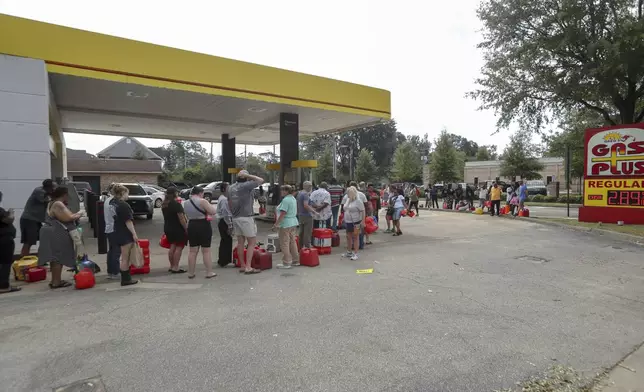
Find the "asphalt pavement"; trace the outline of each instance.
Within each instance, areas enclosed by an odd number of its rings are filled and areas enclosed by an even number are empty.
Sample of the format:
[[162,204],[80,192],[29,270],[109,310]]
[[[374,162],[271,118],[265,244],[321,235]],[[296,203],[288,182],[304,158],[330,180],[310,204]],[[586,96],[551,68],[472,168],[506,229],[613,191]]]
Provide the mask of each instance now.
[[[188,391],[400,391],[481,392],[510,387],[557,364],[568,364],[589,376],[614,364],[644,340],[644,266],[639,248],[627,244],[613,243],[602,237],[528,222],[467,214],[450,214],[422,211],[419,218],[403,218],[403,237],[393,237],[380,233],[372,236],[373,243],[355,262],[341,258],[337,248],[315,268],[301,267],[286,271],[275,269],[247,277],[232,269],[218,269],[219,277],[206,281],[200,264],[197,279],[190,280],[184,275],[168,275],[164,251],[156,246],[162,224],[158,209],[153,221],[137,220],[138,235],[152,239],[152,274],[143,277],[143,284],[124,289],[100,275],[94,289],[49,291],[45,282],[30,284],[20,293],[0,295],[3,318],[0,324],[0,390],[14,392],[43,392],[91,377],[93,385],[104,384],[107,392]],[[263,237],[268,233],[268,224],[258,223]],[[371,274],[356,274],[356,270],[374,268]],[[91,255],[103,264],[105,255]]]

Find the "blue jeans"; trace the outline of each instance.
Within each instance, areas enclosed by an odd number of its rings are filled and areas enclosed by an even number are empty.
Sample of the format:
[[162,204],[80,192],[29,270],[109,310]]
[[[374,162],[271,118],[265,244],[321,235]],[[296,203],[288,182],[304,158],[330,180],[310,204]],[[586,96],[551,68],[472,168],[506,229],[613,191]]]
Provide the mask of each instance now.
[[332,220],[331,227],[333,230],[337,230],[337,228],[339,213],[340,205],[336,205],[338,206],[332,206]]
[[107,274],[118,275],[120,272],[120,266],[121,248],[116,242],[116,238],[114,233],[107,234],[108,241],[107,264]]

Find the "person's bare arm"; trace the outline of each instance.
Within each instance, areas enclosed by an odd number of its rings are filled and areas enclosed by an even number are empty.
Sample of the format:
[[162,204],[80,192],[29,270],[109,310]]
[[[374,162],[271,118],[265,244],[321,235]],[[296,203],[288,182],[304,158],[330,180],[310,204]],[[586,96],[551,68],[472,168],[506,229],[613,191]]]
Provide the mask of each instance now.
[[187,231],[187,219],[185,215],[185,213],[181,212],[177,214],[178,216],[179,221],[183,228]]
[[59,221],[66,222],[72,222],[77,220],[81,217],[81,213],[73,213],[61,202],[58,201],[53,203],[51,210],[54,215]]
[[138,237],[132,220],[129,220],[125,222],[126,226],[131,233],[133,237],[134,241],[138,243]]
[[202,199],[200,202],[200,204],[201,206],[208,215],[215,215],[216,213],[216,207],[215,207],[211,204],[206,199]]
[[259,182],[260,188],[262,183],[264,183],[264,179],[258,176],[248,174],[244,177],[248,180],[251,181]]

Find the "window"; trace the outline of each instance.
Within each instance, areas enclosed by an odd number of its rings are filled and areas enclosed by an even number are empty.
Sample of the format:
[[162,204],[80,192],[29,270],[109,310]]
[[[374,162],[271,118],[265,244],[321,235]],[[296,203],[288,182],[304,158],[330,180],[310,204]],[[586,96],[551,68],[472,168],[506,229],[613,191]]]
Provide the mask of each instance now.
[[478,177],[475,177],[474,180],[474,184],[475,186],[478,185],[479,180]]
[[547,184],[549,184],[553,181],[553,177],[551,176],[547,176],[546,183]]
[[144,196],[148,194],[145,191],[141,186],[137,185],[125,185],[125,186],[129,191],[129,195],[134,196]]

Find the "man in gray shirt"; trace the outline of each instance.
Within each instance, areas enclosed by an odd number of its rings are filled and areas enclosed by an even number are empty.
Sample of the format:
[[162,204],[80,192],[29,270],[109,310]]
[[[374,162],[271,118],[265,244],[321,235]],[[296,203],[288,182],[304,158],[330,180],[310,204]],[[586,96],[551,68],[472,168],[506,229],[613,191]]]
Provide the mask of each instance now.
[[21,258],[29,255],[32,246],[36,244],[39,240],[39,233],[43,223],[47,212],[47,206],[54,189],[54,183],[51,179],[47,179],[42,182],[42,186],[35,188],[26,203],[20,219],[21,241],[23,245],[21,252]]
[[[251,175],[246,170],[242,170],[237,175],[237,182],[229,187],[229,200],[230,210],[232,214],[232,220],[234,235],[237,236],[237,253],[240,258],[240,272],[247,274],[254,274],[262,271],[252,268],[251,263],[253,255],[253,250],[256,244],[257,228],[255,223],[253,206],[254,200],[253,194],[254,188],[263,184],[264,180],[259,177]],[[246,256],[246,260],[243,260],[245,242],[247,242],[248,251]]]

